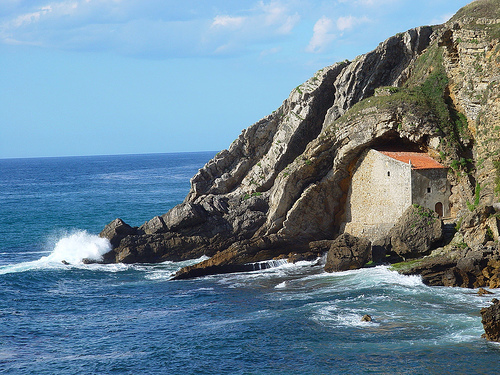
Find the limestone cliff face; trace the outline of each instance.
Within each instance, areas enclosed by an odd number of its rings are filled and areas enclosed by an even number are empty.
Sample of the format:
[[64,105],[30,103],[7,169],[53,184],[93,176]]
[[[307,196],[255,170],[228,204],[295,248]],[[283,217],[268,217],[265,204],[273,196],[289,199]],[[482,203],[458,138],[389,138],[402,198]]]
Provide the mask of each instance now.
[[184,202],[164,215],[155,218],[116,241],[112,222],[103,232],[117,244],[105,260],[126,262],[176,260],[205,255],[214,256],[208,262],[182,271],[179,278],[202,274],[201,268],[207,267],[207,273],[232,271],[249,262],[267,259],[293,251],[306,252],[311,241],[332,239],[338,234],[353,166],[366,148],[386,145],[406,147],[425,151],[455,171],[449,176],[453,186],[451,201],[453,215],[459,217],[469,214],[471,206],[488,205],[498,202],[500,170],[499,73],[500,49],[498,34],[500,27],[500,0],[478,0],[462,10],[445,25],[416,28],[389,38],[373,51],[350,62],[338,63],[320,70],[309,80],[296,88],[276,111],[245,130],[231,146],[214,157],[191,179],[191,189]]

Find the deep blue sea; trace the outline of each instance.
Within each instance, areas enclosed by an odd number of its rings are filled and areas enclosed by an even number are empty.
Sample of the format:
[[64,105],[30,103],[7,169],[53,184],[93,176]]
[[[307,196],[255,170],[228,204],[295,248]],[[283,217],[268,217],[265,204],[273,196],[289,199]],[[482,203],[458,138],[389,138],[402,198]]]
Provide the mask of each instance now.
[[[108,222],[118,217],[135,227],[181,202],[189,190],[189,180],[215,153],[194,153],[25,159],[0,159],[0,374],[426,374],[498,374],[500,370],[500,346],[480,339],[483,332],[479,309],[488,305],[492,297],[478,297],[475,290],[424,286],[418,277],[402,276],[383,267],[328,274],[313,262],[290,264],[255,272],[214,276],[184,281],[170,281],[171,275],[182,266],[198,261],[149,265],[83,265],[80,260],[88,256],[98,257],[109,246],[96,236]],[[372,315],[373,322],[360,322],[364,314]]]

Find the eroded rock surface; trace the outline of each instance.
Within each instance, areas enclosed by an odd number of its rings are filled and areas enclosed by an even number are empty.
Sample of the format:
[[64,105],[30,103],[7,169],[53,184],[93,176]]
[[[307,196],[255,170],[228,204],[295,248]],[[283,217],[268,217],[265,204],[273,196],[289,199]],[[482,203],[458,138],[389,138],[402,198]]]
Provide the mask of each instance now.
[[[493,130],[500,127],[500,67],[500,45],[496,33],[500,18],[492,9],[500,9],[500,0],[478,0],[465,7],[445,25],[416,28],[388,39],[371,52],[350,61],[335,64],[320,70],[309,80],[296,88],[276,111],[243,131],[228,149],[220,152],[192,178],[190,191],[183,203],[134,229],[122,222],[112,223],[100,234],[112,240],[113,250],[105,256],[105,262],[156,262],[188,259],[208,255],[212,259],[180,271],[176,277],[182,278],[241,269],[252,262],[308,252],[323,240],[330,241],[338,237],[353,165],[366,149],[381,146],[410,147],[424,151],[450,168],[449,179],[452,185],[451,212],[462,225],[461,231],[465,246],[473,251],[482,251],[483,257],[493,256],[494,251],[483,249],[492,240],[498,239],[498,212],[476,210],[497,204],[500,194],[500,132]],[[418,233],[395,233],[390,242],[394,252],[406,257],[427,253],[439,237],[438,220],[426,226],[433,229],[419,238]],[[480,278],[475,264],[459,264],[455,258],[453,267],[435,265],[429,268],[457,268],[446,275],[464,285],[474,285]],[[490,285],[496,277],[496,268],[488,264],[478,264],[489,272],[485,277]],[[467,280],[456,269],[475,276],[475,281]]]

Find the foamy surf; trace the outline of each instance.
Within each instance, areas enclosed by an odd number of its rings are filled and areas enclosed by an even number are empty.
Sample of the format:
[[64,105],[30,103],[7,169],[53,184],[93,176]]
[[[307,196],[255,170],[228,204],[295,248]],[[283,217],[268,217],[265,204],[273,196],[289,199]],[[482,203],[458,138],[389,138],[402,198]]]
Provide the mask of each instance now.
[[111,245],[108,240],[81,230],[65,234],[56,240],[51,253],[47,256],[42,257],[38,260],[10,265],[0,267],[0,274],[23,272],[37,269],[62,268],[71,265],[83,265],[83,260],[88,259],[96,261],[102,260],[102,256],[111,250]]

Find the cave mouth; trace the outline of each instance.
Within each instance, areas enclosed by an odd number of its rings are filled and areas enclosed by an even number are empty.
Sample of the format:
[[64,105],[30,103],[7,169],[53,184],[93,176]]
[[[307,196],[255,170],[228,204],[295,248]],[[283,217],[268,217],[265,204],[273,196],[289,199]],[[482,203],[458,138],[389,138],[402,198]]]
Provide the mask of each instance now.
[[367,148],[371,148],[380,151],[408,152],[427,152],[427,149],[424,145],[413,142],[405,138],[401,138],[396,132],[395,134],[391,134],[385,137],[376,139],[369,144]]

